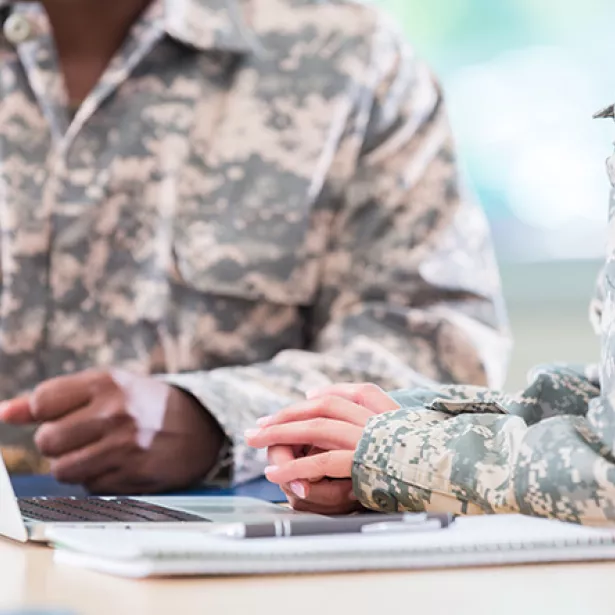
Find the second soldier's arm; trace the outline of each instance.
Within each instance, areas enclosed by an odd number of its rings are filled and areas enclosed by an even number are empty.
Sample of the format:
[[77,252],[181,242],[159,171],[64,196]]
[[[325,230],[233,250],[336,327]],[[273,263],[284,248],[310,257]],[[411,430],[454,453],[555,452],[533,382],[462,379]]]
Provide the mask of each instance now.
[[[615,212],[610,212],[609,247],[606,265],[601,275],[598,296],[592,307],[592,319],[600,334],[602,349],[598,383],[595,376],[556,366],[538,371],[532,384],[523,394],[509,397],[461,387],[447,392],[447,398],[435,403],[436,394],[431,395],[431,403],[427,404],[409,391],[396,394],[397,401],[406,407],[391,414],[374,417],[368,424],[356,452],[353,473],[355,491],[364,505],[375,509],[442,510],[461,513],[496,513],[517,512],[592,525],[615,524]],[[608,168],[615,168],[613,156]]]

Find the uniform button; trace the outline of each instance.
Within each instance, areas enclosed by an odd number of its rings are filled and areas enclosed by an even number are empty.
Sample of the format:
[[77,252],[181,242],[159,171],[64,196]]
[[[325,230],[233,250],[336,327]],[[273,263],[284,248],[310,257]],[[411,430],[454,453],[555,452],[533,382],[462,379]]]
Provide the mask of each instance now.
[[377,489],[373,491],[372,497],[374,501],[380,510],[390,513],[399,511],[398,503],[397,499],[393,495],[386,491],[381,489]]
[[18,14],[13,14],[9,16],[4,25],[4,33],[9,42],[15,45],[17,45],[26,41],[30,38],[33,32],[32,26],[29,20],[26,16]]

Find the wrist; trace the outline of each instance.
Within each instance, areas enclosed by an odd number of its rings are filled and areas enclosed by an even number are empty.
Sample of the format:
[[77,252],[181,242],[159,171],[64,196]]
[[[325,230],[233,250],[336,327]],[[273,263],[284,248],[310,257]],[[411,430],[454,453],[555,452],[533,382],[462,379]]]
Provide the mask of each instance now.
[[192,415],[194,432],[199,441],[199,461],[193,460],[198,471],[197,481],[203,480],[215,467],[224,448],[227,438],[224,431],[216,419],[196,397],[186,390],[173,386],[172,388],[179,400],[179,404]]
[[201,403],[197,401],[201,415],[206,424],[205,457],[204,463],[205,469],[203,473],[203,478],[210,473],[218,461],[227,439],[225,434],[215,417]]

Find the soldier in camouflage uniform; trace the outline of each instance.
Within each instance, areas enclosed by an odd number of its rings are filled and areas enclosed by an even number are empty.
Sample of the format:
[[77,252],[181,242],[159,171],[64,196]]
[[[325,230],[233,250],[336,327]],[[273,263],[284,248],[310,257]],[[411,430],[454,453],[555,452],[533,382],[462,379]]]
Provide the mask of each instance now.
[[[400,510],[452,512],[462,514],[520,513],[592,525],[615,525],[615,155],[607,162],[612,189],[607,260],[591,310],[592,322],[603,343],[600,366],[543,365],[531,371],[529,388],[514,396],[477,387],[461,386],[401,390],[388,395],[373,385],[339,385],[311,393],[306,401],[259,421],[260,428],[246,433],[248,443],[257,447],[269,447],[271,466],[266,469],[267,477],[283,486],[295,508],[330,513],[355,509],[356,501],[368,508],[388,512]],[[318,484],[319,490],[328,489],[329,501],[312,500],[312,493]],[[614,106],[596,116],[614,118]]]
[[[255,421],[301,398],[308,389],[341,380],[376,382],[387,389],[457,381],[497,387],[503,382],[509,347],[498,276],[484,214],[462,191],[441,92],[429,72],[375,10],[347,0],[85,0],[68,4],[59,0],[25,3],[0,0],[5,35],[0,42],[0,202],[1,208],[0,393],[7,401],[0,409],[4,452],[13,468],[37,469],[41,453],[57,477],[99,491],[160,491],[205,479],[244,481],[261,474],[266,458],[245,445],[242,432]],[[32,463],[23,451],[35,428]]]

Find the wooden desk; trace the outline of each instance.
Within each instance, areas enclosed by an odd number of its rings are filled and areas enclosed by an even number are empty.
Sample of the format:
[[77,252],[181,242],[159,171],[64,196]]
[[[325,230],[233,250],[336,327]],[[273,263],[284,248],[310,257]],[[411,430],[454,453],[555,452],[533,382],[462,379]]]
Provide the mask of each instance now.
[[0,539],[0,609],[20,607],[47,607],[64,608],[81,615],[187,615],[208,613],[212,615],[249,615],[253,613],[285,613],[289,615],[368,614],[377,615],[395,613],[423,615],[469,614],[474,615],[527,615],[533,613],[564,615],[615,613],[613,586],[615,582],[615,564],[568,565],[434,571],[281,577],[142,581],[130,581],[68,567],[54,566],[51,551],[44,547],[18,545]]

